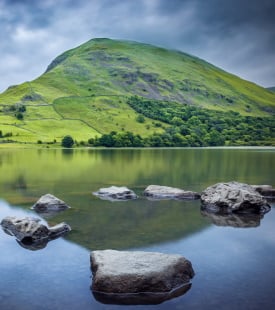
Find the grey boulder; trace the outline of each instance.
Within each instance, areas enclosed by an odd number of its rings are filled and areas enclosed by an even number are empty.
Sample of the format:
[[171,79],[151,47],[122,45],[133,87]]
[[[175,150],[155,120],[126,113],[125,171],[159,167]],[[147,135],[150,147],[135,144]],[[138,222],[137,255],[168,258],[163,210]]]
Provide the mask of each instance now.
[[115,186],[111,186],[107,188],[100,188],[97,192],[93,192],[94,195],[99,197],[103,199],[115,201],[120,200],[127,200],[136,199],[137,197],[138,196],[134,193],[135,192],[124,186],[120,187]]
[[270,207],[267,203],[266,199],[261,195],[251,186],[247,184],[236,182],[230,182],[226,183],[218,183],[205,189],[201,195],[202,209],[206,209],[212,212],[218,212],[231,213],[238,212],[242,213],[249,212],[261,213],[263,214],[270,211]]
[[149,185],[144,191],[144,195],[149,198],[158,200],[159,199],[187,199],[191,200],[200,198],[200,194],[192,191],[186,191],[182,189],[172,187],[156,185]]
[[39,248],[45,247],[42,245],[46,245],[48,241],[55,239],[72,230],[69,225],[65,223],[61,223],[55,226],[49,227],[41,223],[41,219],[30,217],[19,218],[14,216],[7,216],[1,221],[1,225],[4,232],[10,235],[15,237],[21,245],[29,246],[34,248],[37,246]]
[[32,206],[32,210],[33,209],[38,212],[52,212],[64,210],[70,208],[66,203],[53,195],[49,194],[44,194],[46,195],[41,196],[39,200]]
[[91,254],[91,267],[93,274],[92,291],[111,294],[147,293],[145,292],[156,293],[170,292],[173,290],[189,283],[194,274],[191,262],[179,255],[172,255],[154,252],[128,251],[102,250],[104,251],[93,251]]

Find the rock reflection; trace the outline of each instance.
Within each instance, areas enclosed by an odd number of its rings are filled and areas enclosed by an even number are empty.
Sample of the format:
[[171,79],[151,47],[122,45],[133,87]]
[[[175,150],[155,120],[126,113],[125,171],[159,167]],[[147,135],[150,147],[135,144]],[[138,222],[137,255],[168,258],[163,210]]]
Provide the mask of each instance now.
[[46,247],[49,241],[54,240],[52,239],[47,238],[36,241],[34,241],[30,238],[31,239],[26,238],[20,241],[18,240],[16,240],[19,245],[24,248],[29,250],[34,251],[40,250]]
[[115,293],[105,293],[96,291],[92,291],[94,298],[99,302],[104,304],[123,305],[156,305],[177,297],[179,297],[187,293],[190,289],[192,285],[190,282],[173,290],[169,292],[153,293],[148,292],[138,293],[121,293],[123,294]]
[[216,213],[210,212],[205,209],[201,208],[201,214],[206,217],[210,219],[214,225],[219,226],[229,226],[237,228],[247,228],[256,227],[260,226],[261,220],[262,220],[264,216],[263,214],[253,213],[243,213],[245,214],[239,213],[229,213],[231,214],[223,213]]
[[65,211],[63,210],[48,210],[44,211],[36,210],[34,211],[41,217],[46,220],[48,220],[57,216],[63,212]]
[[[40,250],[46,247],[48,243],[49,242],[59,237],[53,238],[49,238],[49,237],[38,239],[40,240],[34,240],[34,239],[30,237],[26,237],[21,240],[16,239],[16,242],[22,247],[29,250],[33,251]],[[15,236],[7,229],[6,229],[2,226],[3,231],[7,234],[11,236]]]

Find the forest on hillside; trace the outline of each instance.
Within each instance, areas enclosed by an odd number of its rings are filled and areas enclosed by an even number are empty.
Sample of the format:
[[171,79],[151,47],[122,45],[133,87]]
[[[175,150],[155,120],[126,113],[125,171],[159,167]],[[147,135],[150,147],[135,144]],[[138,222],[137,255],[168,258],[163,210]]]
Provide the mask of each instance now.
[[199,108],[194,106],[155,100],[146,99],[134,96],[129,98],[127,103],[140,115],[135,119],[139,122],[145,122],[145,116],[155,120],[154,125],[156,127],[163,126],[158,121],[165,122],[168,126],[164,128],[164,133],[155,133],[145,138],[128,131],[126,132],[117,132],[113,131],[108,134],[103,134],[100,138],[90,139],[88,143],[95,146],[118,147],[182,147],[221,146],[259,146],[263,145],[268,146],[274,145],[275,141],[275,122],[273,117],[261,117],[243,116],[237,112],[232,111],[228,112],[223,112]]

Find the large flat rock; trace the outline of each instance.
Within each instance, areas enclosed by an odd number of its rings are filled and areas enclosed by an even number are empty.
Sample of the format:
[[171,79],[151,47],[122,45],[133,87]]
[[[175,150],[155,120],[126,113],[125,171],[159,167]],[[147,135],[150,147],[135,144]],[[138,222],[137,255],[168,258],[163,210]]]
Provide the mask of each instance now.
[[182,189],[172,187],[156,185],[149,185],[144,191],[144,195],[149,198],[158,200],[159,199],[185,199],[189,200],[198,199],[200,198],[200,194],[196,192],[190,191],[186,191]]
[[168,292],[188,283],[194,274],[191,262],[179,255],[166,254],[153,252],[127,251],[104,250],[102,251],[93,251],[91,254],[91,267],[93,274],[92,290],[96,292],[109,293],[133,293],[156,292],[154,293]]

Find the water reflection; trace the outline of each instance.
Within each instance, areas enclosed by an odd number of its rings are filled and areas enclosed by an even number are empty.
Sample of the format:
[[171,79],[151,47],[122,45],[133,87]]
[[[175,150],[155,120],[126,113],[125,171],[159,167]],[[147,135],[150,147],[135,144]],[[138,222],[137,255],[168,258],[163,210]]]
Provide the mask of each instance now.
[[20,241],[18,240],[16,240],[19,245],[24,248],[28,250],[35,251],[40,250],[45,248],[50,240],[47,238],[42,239],[37,241],[34,241],[30,238],[26,238]]
[[20,190],[25,191],[27,188],[27,183],[25,179],[24,175],[18,175],[17,179],[15,180],[13,184],[11,184],[11,188],[15,190]]
[[62,149],[62,155],[63,159],[67,159],[65,160],[69,159],[69,160],[73,159],[74,151],[73,149]]
[[[221,181],[235,180],[250,184],[273,184],[273,178],[270,170],[275,164],[274,151],[268,151],[241,149],[237,150],[229,149],[140,149],[135,150],[131,149],[102,149],[78,150],[68,149],[60,150],[48,149],[38,150],[1,150],[0,155],[1,168],[0,183],[0,196],[18,201],[24,201],[24,196],[34,197],[38,191],[40,195],[50,191],[45,189],[54,189],[56,193],[66,196],[72,191],[78,190],[85,185],[90,184],[89,191],[96,190],[98,185],[103,186],[110,185],[142,186],[144,190],[149,184],[156,184],[172,186],[200,192],[208,186]],[[11,186],[7,191],[6,184],[24,187],[24,193],[16,192]]]
[[[211,226],[193,235],[170,242],[163,242],[138,250],[168,253],[177,253],[190,259],[196,271],[196,275],[192,281],[192,288],[185,294],[151,307],[158,310],[177,309],[201,309],[208,310],[217,309],[221,310],[242,309],[274,309],[275,301],[274,289],[275,251],[274,223],[275,219],[275,207],[273,203],[271,211],[264,218],[260,227],[253,229],[233,229],[226,227]],[[6,235],[0,229],[0,246],[1,250],[0,261],[0,309],[27,310],[34,309],[47,310],[51,309],[60,310],[104,310],[124,310],[129,307],[121,306],[121,301],[107,305],[108,301],[94,298],[89,289],[91,282],[91,274],[89,260],[90,254],[89,250],[60,238],[50,244],[43,251],[26,251],[17,245],[14,240]],[[0,218],[13,214],[20,216],[33,215],[32,211],[10,206],[0,199]],[[140,310],[149,310],[149,305],[140,305],[136,307]]]
[[127,293],[122,294],[114,293],[113,294],[109,293],[105,293],[93,291],[92,293],[95,299],[101,303],[105,304],[126,305],[156,305],[172,299],[178,297],[182,296],[187,293],[190,289],[193,284],[189,283],[184,285],[183,285],[170,292],[158,293],[133,293],[125,294]]
[[42,150],[1,150],[0,158],[2,162],[0,178],[0,195],[12,204],[19,205],[26,209],[32,206],[44,193],[50,193],[60,198],[73,207],[64,214],[40,214],[53,225],[63,220],[72,224],[73,232],[67,237],[71,240],[88,248],[97,249],[103,249],[107,247],[122,249],[178,239],[207,227],[212,220],[208,217],[201,217],[199,203],[193,202],[159,201],[155,202],[140,198],[136,201],[111,203],[110,201],[102,201],[92,195],[94,191],[111,185],[126,186],[132,189],[141,197],[144,190],[148,185],[153,184],[165,185],[200,192],[208,186],[221,181],[235,180],[251,184],[273,184],[273,175],[270,167],[275,166],[274,151],[267,150],[227,149],[95,149],[84,150],[70,149],[62,150],[44,149]]
[[[37,214],[45,219],[50,219],[56,217],[60,214],[64,212],[64,210],[40,210],[38,209],[33,211],[37,213]],[[33,209],[32,207],[31,209]]]
[[229,226],[237,228],[245,228],[256,227],[260,226],[261,221],[265,215],[261,214],[254,213],[248,214],[242,214],[230,213],[232,214],[216,213],[210,212],[206,210],[201,209],[201,214],[205,217],[209,218],[214,225],[219,226]]

